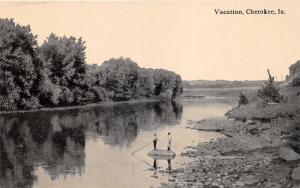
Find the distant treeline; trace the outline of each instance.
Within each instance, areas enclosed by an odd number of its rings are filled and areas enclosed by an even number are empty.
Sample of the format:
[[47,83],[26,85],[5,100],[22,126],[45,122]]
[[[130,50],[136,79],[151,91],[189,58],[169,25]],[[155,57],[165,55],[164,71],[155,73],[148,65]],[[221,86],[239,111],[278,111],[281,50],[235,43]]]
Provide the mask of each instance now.
[[[265,81],[263,80],[247,81],[249,80],[241,81],[236,81],[218,80],[196,80],[192,81],[183,81],[183,87],[187,89],[206,88],[229,88],[248,87],[259,87],[264,84]],[[277,84],[279,83],[278,81]]]
[[81,38],[77,39],[73,37],[59,37],[52,33],[41,46],[38,46],[36,36],[32,34],[29,26],[22,26],[16,23],[11,19],[0,19],[0,110],[5,111],[21,109],[32,109],[44,107],[78,105],[106,101],[124,101],[145,98],[152,98],[164,100],[173,100],[182,93],[182,84],[181,77],[173,72],[161,69],[145,69],[141,68],[129,58],[113,58],[106,61],[100,66],[96,65],[88,65],[86,62],[85,43]]

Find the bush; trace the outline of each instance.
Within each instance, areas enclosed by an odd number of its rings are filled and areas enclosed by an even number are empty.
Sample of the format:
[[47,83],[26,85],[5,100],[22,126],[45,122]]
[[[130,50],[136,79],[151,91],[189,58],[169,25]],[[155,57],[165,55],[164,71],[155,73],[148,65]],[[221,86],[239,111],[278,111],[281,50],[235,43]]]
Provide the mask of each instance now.
[[40,107],[39,100],[35,97],[31,97],[27,99],[25,99],[23,98],[21,102],[21,105],[23,109],[36,109]]
[[76,87],[72,90],[74,97],[74,104],[85,104],[90,102],[94,102],[96,98],[95,94],[91,91],[87,91],[82,89],[78,87]]
[[44,84],[42,88],[40,89],[39,98],[41,104],[44,105],[49,106],[58,105],[60,101],[61,93],[62,91],[59,86],[56,85],[51,83],[52,84]]
[[53,88],[49,91],[50,96],[50,100],[53,105],[58,105],[59,103],[59,97],[62,90],[57,86]]
[[72,92],[67,88],[63,88],[60,94],[59,95],[59,103],[62,104],[72,104],[73,100],[74,100],[74,96]]
[[109,92],[107,92],[104,88],[100,87],[94,87],[92,90],[95,95],[95,102],[99,102],[106,101],[108,100],[110,96]]
[[15,104],[14,100],[11,99],[7,97],[0,96],[0,110],[3,111],[10,111],[15,110],[17,109],[17,105]]
[[72,90],[74,97],[74,104],[81,104],[81,103],[83,100],[83,94],[82,90],[78,87],[76,87]]
[[249,104],[247,103],[249,102],[246,96],[241,92],[240,91],[238,106]]
[[95,102],[95,99],[96,97],[94,93],[90,91],[88,91],[84,93],[84,97],[82,102],[87,103]]
[[282,97],[280,95],[278,90],[274,85],[274,76],[271,75],[269,69],[267,70],[269,77],[269,78],[267,82],[265,82],[265,86],[264,84],[261,89],[258,90],[257,95],[260,98],[265,102],[272,102],[279,103]]

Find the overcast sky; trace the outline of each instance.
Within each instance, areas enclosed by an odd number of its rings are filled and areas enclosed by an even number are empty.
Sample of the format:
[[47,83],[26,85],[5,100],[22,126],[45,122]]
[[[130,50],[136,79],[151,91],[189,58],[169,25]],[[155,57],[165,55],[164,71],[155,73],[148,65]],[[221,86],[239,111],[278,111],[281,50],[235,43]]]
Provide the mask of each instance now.
[[[81,37],[86,41],[87,63],[95,63],[100,64],[109,58],[122,56],[131,58],[142,67],[149,68],[163,68],[177,72],[186,80],[205,79],[252,80],[263,79],[267,78],[266,71],[268,67],[279,80],[288,73],[288,66],[300,59],[300,1],[247,1],[243,0],[237,1],[220,1],[160,2],[70,2],[60,3],[56,2],[46,3],[0,3],[0,18],[14,18],[16,22],[24,25],[31,24],[32,32],[37,35],[40,45],[52,32],[60,36],[70,36]],[[250,8],[284,9],[287,15],[216,15],[213,9],[233,9],[244,10]]]

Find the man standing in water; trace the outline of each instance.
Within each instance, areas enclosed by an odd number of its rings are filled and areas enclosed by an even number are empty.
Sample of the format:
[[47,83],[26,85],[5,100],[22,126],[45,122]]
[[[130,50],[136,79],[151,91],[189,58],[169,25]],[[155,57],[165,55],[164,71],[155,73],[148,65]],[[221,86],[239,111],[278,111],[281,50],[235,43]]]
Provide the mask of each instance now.
[[171,149],[171,141],[172,139],[171,134],[172,133],[168,132],[168,151],[172,150]]
[[158,141],[157,136],[155,132],[153,142],[154,150],[156,150],[157,141],[157,139]]

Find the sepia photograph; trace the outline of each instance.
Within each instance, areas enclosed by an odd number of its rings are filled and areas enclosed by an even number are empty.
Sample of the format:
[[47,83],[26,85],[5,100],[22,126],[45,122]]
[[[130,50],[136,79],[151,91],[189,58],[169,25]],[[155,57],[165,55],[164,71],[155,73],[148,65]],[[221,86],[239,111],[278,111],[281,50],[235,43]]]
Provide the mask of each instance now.
[[6,1],[0,0],[0,188],[300,188],[300,0],[271,0],[267,1],[247,0],[67,0],[20,0]]

